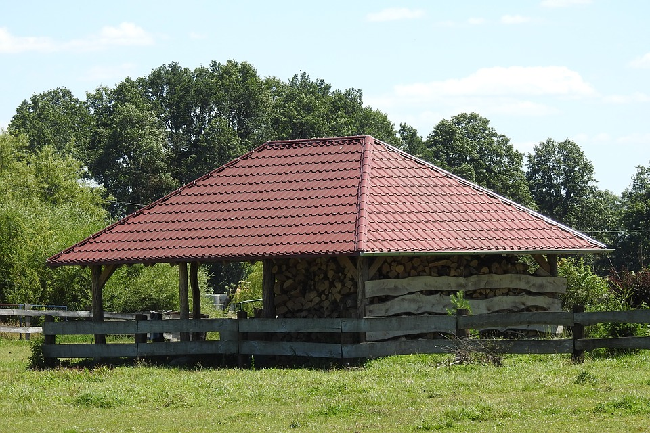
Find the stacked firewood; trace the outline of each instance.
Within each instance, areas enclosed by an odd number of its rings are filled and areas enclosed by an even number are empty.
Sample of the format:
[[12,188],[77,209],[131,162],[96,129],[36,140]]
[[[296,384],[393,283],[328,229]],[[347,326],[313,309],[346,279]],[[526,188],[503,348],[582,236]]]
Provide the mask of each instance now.
[[501,256],[497,255],[467,256],[449,256],[451,257],[429,256],[412,257],[408,256],[386,257],[376,273],[371,279],[398,279],[419,276],[438,276],[467,277],[482,274],[509,274],[514,273],[523,274],[529,272],[526,264],[518,261],[517,256]]
[[356,271],[349,259],[339,259],[328,257],[321,257],[312,259],[292,259],[276,261],[272,271],[275,276],[274,293],[276,315],[280,317],[293,318],[352,317],[356,309],[357,300],[356,285]]

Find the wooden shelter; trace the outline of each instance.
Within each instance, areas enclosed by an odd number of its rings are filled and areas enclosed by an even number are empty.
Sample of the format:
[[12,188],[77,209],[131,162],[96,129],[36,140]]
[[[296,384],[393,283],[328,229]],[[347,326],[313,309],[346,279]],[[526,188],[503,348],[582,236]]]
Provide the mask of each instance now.
[[[481,301],[480,311],[523,310],[530,307],[550,310],[558,308],[557,293],[562,291],[562,281],[557,279],[557,255],[601,253],[608,251],[605,245],[514,202],[368,136],[343,137],[269,142],[192,182],[48,259],[49,266],[80,265],[92,268],[93,320],[103,321],[102,290],[110,275],[121,265],[140,263],[178,263],[181,318],[189,318],[188,291],[192,289],[194,317],[199,317],[197,266],[205,262],[260,260],[264,261],[264,317],[355,317],[445,313],[450,295],[462,290],[471,295],[470,302]],[[530,254],[540,266],[537,276],[531,275],[518,257]]]

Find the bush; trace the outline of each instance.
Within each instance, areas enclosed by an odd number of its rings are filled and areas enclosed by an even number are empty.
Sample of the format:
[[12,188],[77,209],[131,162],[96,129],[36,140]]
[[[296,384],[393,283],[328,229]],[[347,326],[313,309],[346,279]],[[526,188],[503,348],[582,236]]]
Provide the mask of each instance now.
[[[108,281],[104,290],[104,304],[105,310],[126,313],[145,311],[156,311],[179,310],[178,269],[167,264],[158,264],[153,266],[134,265],[119,268]],[[203,269],[199,267],[199,287],[206,288],[207,277]]]
[[245,302],[262,299],[263,262],[255,262],[250,268],[247,278],[239,282],[236,288],[235,287],[231,294],[231,305],[242,303],[241,308],[248,313],[249,316],[254,316],[255,312],[255,309],[261,308],[261,302]]
[[650,269],[644,268],[637,272],[631,271],[624,269],[620,272],[612,271],[609,276],[609,281],[611,289],[616,295],[632,308],[647,308],[650,303]]
[[[599,277],[595,274],[590,266],[585,264],[583,259],[563,259],[558,264],[558,274],[567,278],[567,291],[562,298],[564,310],[570,311],[576,305],[584,305],[586,311],[625,311],[638,307],[630,302],[634,297],[630,293],[636,291],[635,286],[630,285],[631,277],[625,273],[626,278]],[[587,327],[586,334],[591,338],[612,338],[647,335],[648,327],[641,324],[615,323],[601,323]],[[617,351],[608,350],[606,354],[611,354]]]
[[612,295],[610,292],[607,279],[599,276],[594,273],[592,268],[581,259],[563,259],[558,262],[558,274],[563,277],[567,278],[567,292],[561,296],[564,311],[571,311],[574,306],[579,305],[583,305],[586,311],[603,311],[602,307],[610,303]]

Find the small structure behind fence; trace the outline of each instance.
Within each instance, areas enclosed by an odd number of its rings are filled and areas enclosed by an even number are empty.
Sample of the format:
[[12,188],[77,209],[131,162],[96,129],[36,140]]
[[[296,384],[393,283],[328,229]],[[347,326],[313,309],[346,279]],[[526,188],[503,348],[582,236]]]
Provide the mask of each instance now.
[[[634,349],[650,349],[650,337],[628,337],[597,339],[584,337],[584,327],[600,323],[650,323],[650,310],[599,312],[583,312],[578,309],[573,312],[544,312],[498,313],[474,315],[443,315],[372,318],[267,319],[259,318],[244,320],[245,316],[240,314],[241,319],[204,319],[146,320],[146,316],[140,315],[135,320],[118,322],[55,322],[53,315],[46,315],[43,327],[44,338],[43,355],[48,358],[104,358],[195,355],[239,355],[241,363],[244,356],[293,356],[342,359],[367,358],[416,353],[453,353],[459,349],[461,338],[463,350],[482,351],[486,348],[495,353],[540,354],[568,353],[577,361],[581,360],[584,352],[599,348]],[[511,329],[530,325],[543,325],[552,329],[562,326],[573,330],[571,338],[499,339],[467,338],[468,330],[498,330]],[[79,334],[110,335],[134,335],[134,343],[86,344],[56,344],[56,335],[75,335]],[[365,341],[364,334],[371,332],[388,332],[396,329],[408,330],[415,335],[441,334],[447,338],[428,338],[396,339],[384,341]],[[148,342],[147,334],[190,333],[194,341],[167,342]],[[302,341],[276,341],[271,334],[303,335]],[[326,342],[310,341],[309,335],[314,333],[334,335]],[[219,340],[207,340],[196,337],[207,332],[219,333]]]

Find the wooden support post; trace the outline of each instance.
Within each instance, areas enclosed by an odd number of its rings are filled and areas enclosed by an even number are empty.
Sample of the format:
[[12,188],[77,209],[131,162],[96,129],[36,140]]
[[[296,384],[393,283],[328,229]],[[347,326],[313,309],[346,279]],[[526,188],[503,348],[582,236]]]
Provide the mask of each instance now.
[[558,276],[558,256],[555,254],[550,254],[547,256],[547,260],[549,264],[549,268],[550,274],[553,278]]
[[[137,344],[143,344],[147,342],[147,334],[145,333],[136,333],[134,337],[136,345]],[[144,314],[136,314],[135,316],[136,326],[137,329],[137,322],[143,321],[147,321],[147,316]]]
[[357,260],[357,317],[361,318],[365,317],[365,309],[367,300],[366,295],[365,285],[368,278],[368,263],[367,258],[363,256],[359,256]]
[[[44,333],[44,339],[43,341],[44,345],[52,345],[56,344],[56,334],[50,334]],[[44,360],[46,366],[50,367],[55,364],[57,359],[53,358],[45,357]],[[44,318],[44,328],[46,323],[54,323],[54,317],[50,315],[46,315]]]
[[[363,256],[359,256],[357,260],[357,318],[365,318],[365,313],[367,300],[366,295],[366,282],[368,279],[368,262],[367,258]],[[358,337],[360,343],[366,342],[366,336],[365,332],[361,332]]]
[[457,319],[456,322],[456,334],[457,338],[461,339],[465,339],[469,338],[470,334],[470,330],[468,329],[459,327],[459,322],[458,318],[460,317],[469,315],[469,310],[467,309],[457,309],[456,312]]
[[[31,316],[27,315],[25,318],[25,324],[27,328],[31,327]],[[29,332],[26,332],[25,335],[25,339],[26,341],[30,341],[30,338],[31,336]],[[24,310],[31,310],[31,304],[25,304],[24,308],[26,309]]]
[[[572,361],[575,363],[584,363],[584,350],[577,350],[576,345],[577,341],[584,338],[584,325],[576,322],[574,316],[573,323],[573,327],[572,331],[573,337],[573,344]],[[573,308],[573,313],[584,313],[584,305],[575,305]]]
[[[100,323],[104,321],[103,298],[103,288],[101,283],[102,265],[93,265],[91,268],[92,302],[92,321],[95,323]],[[106,336],[102,334],[95,334],[95,344],[106,344]]]
[[549,276],[551,273],[551,269],[550,265],[548,261],[543,255],[539,254],[533,254],[532,256],[539,266],[541,270],[541,271],[537,270],[546,276]]
[[276,318],[275,305],[275,296],[274,292],[275,276],[272,271],[273,267],[273,262],[269,259],[263,260],[263,279],[262,283],[263,313],[264,318]]
[[[92,321],[98,323],[104,322],[103,297],[103,289],[107,281],[119,266],[114,264],[102,267],[102,265],[92,265],[91,268],[92,311]],[[106,344],[106,336],[102,334],[95,334],[95,344]]]
[[[247,340],[247,333],[238,332],[238,368],[244,368],[246,364],[244,355],[241,352],[241,342]],[[237,311],[237,320],[243,320],[247,319],[247,312],[243,310],[239,310],[241,311]]]
[[[179,297],[180,319],[185,320],[189,319],[189,305],[188,282],[188,270],[187,263],[181,262],[179,265]],[[180,341],[190,341],[190,334],[187,332],[180,332]]]
[[[192,262],[190,265],[190,283],[192,294],[192,316],[194,320],[201,320],[201,295],[198,280],[198,272],[199,262]],[[203,333],[198,332],[194,332],[192,335],[192,341],[202,340]]]

